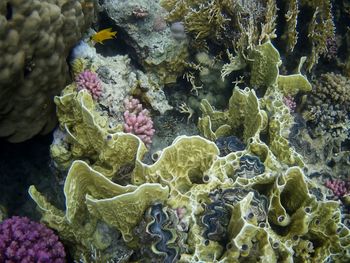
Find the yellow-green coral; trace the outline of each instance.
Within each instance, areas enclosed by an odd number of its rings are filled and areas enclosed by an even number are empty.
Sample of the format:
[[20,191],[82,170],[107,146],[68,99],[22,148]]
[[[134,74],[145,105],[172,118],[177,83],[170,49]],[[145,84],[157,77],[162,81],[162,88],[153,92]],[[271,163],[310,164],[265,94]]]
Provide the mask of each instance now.
[[[136,151],[142,155],[146,152],[146,146],[135,136],[131,135],[127,135],[121,132],[122,127],[109,128],[108,118],[100,115],[96,109],[96,105],[89,93],[83,90],[79,92],[74,91],[75,87],[72,84],[65,89],[62,96],[54,98],[57,106],[57,113],[61,129],[66,132],[66,139],[70,146],[69,152],[63,144],[53,144],[51,147],[51,154],[55,162],[62,168],[67,169],[74,160],[85,160],[90,162],[93,168],[110,178],[116,176],[117,172],[125,166],[132,164],[135,158]],[[140,151],[136,150],[140,147]]]
[[[245,150],[231,153],[224,157],[218,157],[219,150],[215,144],[198,136],[191,137],[181,136],[160,154],[159,159],[152,165],[145,164],[140,159],[136,159],[132,179],[135,185],[121,186],[113,183],[100,173],[92,169],[84,162],[76,161],[70,170],[65,185],[65,193],[67,200],[67,209],[66,214],[51,205],[32,186],[29,193],[38,204],[44,216],[43,220],[58,231],[64,239],[78,244],[77,251],[84,251],[88,243],[98,243],[93,234],[98,218],[117,228],[136,250],[137,238],[132,230],[141,222],[143,211],[153,203],[162,202],[165,207],[184,210],[181,220],[188,228],[188,239],[184,241],[189,247],[187,252],[182,253],[179,262],[193,262],[197,259],[203,262],[212,262],[216,259],[225,262],[254,262],[259,258],[264,258],[263,262],[274,262],[307,259],[324,261],[331,253],[335,256],[342,256],[350,244],[349,231],[340,222],[340,211],[337,202],[318,199],[308,191],[315,187],[306,177],[298,166],[292,166],[287,169],[275,158],[266,145],[256,139]],[[215,202],[228,212],[230,226],[224,230],[229,238],[226,245],[204,237],[204,227],[202,219],[206,212],[205,207]],[[236,174],[240,166],[238,159],[247,154],[260,154],[266,171],[251,178],[244,178]],[[313,246],[311,251],[304,251],[305,241]],[[265,200],[266,205],[259,206],[261,198]],[[215,214],[210,214],[215,223]],[[340,235],[337,229],[341,229]]]
[[37,204],[43,215],[42,220],[52,228],[56,229],[63,240],[74,243],[74,250],[77,257],[80,253],[87,254],[91,245],[96,248],[103,249],[113,245],[100,241],[100,234],[96,233],[98,220],[101,219],[112,227],[116,227],[122,234],[125,241],[129,242],[137,240],[132,234],[132,230],[139,222],[144,212],[152,203],[159,202],[164,202],[168,196],[168,188],[160,185],[148,183],[138,187],[133,185],[122,186],[114,183],[108,179],[102,174],[94,170],[82,161],[76,161],[72,164],[65,182],[64,191],[66,199],[66,211],[64,212],[51,205],[32,185],[28,191]]
[[295,0],[289,0],[291,1],[287,1],[286,12],[285,16],[286,24],[284,32],[281,38],[286,42],[286,46],[288,51],[293,51],[298,39],[298,33],[296,29],[297,27],[298,18],[299,10],[299,1]]
[[[62,154],[70,153],[68,163],[80,158],[87,161],[74,161],[66,179],[64,190],[67,207],[65,213],[54,207],[32,186],[29,191],[43,214],[42,220],[61,234],[63,240],[73,243],[75,258],[92,246],[108,252],[112,242],[104,242],[100,233],[96,233],[97,225],[102,222],[121,233],[128,246],[141,253],[147,250],[161,256],[161,247],[154,247],[159,243],[151,241],[141,244],[140,230],[150,231],[145,225],[150,209],[160,205],[177,217],[174,221],[166,219],[167,224],[178,224],[177,230],[167,231],[169,225],[164,226],[168,244],[184,246],[174,252],[182,251],[178,262],[259,262],[324,261],[328,258],[346,258],[350,245],[350,232],[342,223],[338,203],[313,194],[316,187],[303,173],[303,159],[289,144],[288,137],[293,120],[290,110],[283,102],[283,96],[309,90],[310,85],[305,77],[299,73],[288,76],[280,76],[278,68],[280,61],[280,56],[269,41],[252,51],[251,67],[260,72],[251,78],[257,86],[265,88],[263,96],[259,99],[253,89],[234,87],[227,111],[216,111],[205,99],[202,104],[203,115],[198,124],[200,131],[210,140],[197,136],[180,136],[169,146],[161,151],[153,164],[147,164],[141,161],[146,149],[137,136],[109,131],[108,117],[103,117],[89,94],[84,91],[77,93],[68,88],[63,96],[56,98],[61,128],[67,131],[67,139],[72,147]],[[220,150],[214,141],[220,137],[233,135],[242,140],[247,147],[229,153],[225,156],[220,156]],[[249,173],[242,168],[242,159],[252,156],[265,168],[257,173]],[[126,165],[130,168],[131,179],[126,181],[133,184],[124,186],[113,183],[111,179],[118,181],[117,172]],[[151,230],[159,234],[162,213],[158,213],[155,218],[157,227]],[[184,235],[176,235],[176,231],[182,231]],[[185,238],[179,242],[176,238],[180,236]]]
[[130,242],[134,240],[133,231],[134,227],[139,223],[145,210],[153,204],[157,202],[163,202],[167,200],[169,192],[168,188],[158,184],[144,183],[132,192],[118,195],[114,197],[106,199],[101,199],[97,196],[86,194],[86,204],[91,214],[102,220],[111,226],[116,227],[122,234],[125,241]]
[[308,37],[311,43],[311,54],[307,62],[307,69],[310,71],[314,65],[318,62],[320,55],[324,54],[328,51],[327,42],[335,38],[335,26],[333,20],[332,10],[332,6],[331,1],[327,0],[302,0],[301,4],[312,8],[313,16],[308,26]]
[[279,73],[278,69],[281,64],[280,55],[276,48],[269,42],[259,46],[250,54],[249,58],[252,62],[251,63],[251,77],[250,82],[253,87],[267,87],[275,83],[277,77]]
[[169,186],[170,190],[170,196],[167,202],[171,207],[188,206],[189,202],[188,196],[193,184],[204,182],[203,181],[204,172],[209,169],[209,168],[218,154],[218,150],[214,143],[208,143],[198,136],[191,137],[181,136],[174,141],[173,145],[164,149],[160,154],[159,159],[154,165],[146,165],[139,161],[137,161],[134,173],[133,172],[132,178],[133,184],[140,185],[147,182],[160,183]]
[[[213,140],[223,136],[228,136],[234,134],[238,136],[242,136],[243,140],[245,141],[254,136],[262,130],[266,128],[266,115],[259,107],[259,102],[255,94],[254,90],[250,90],[248,89],[242,90],[235,88],[229,102],[229,109],[224,112],[214,111],[210,105],[206,100],[203,100],[201,105],[203,113],[203,117],[199,119],[198,126],[200,130],[206,138]],[[241,130],[243,130],[243,134],[239,134]]]

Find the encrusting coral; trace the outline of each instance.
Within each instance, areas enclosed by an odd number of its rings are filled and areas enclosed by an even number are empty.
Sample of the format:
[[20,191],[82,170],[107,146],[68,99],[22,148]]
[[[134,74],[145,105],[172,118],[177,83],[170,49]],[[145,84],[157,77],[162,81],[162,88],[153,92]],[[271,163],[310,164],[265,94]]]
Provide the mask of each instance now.
[[0,84],[1,88],[0,99],[0,136],[5,137],[12,142],[20,142],[28,139],[39,133],[48,133],[53,129],[57,121],[55,117],[55,108],[51,97],[58,94],[66,86],[69,76],[66,61],[69,51],[76,42],[82,37],[82,33],[89,27],[94,15],[93,5],[84,5],[85,1],[77,0],[72,1],[64,0],[45,1],[37,0],[22,0],[18,1],[0,1],[0,51],[2,55],[0,63]]

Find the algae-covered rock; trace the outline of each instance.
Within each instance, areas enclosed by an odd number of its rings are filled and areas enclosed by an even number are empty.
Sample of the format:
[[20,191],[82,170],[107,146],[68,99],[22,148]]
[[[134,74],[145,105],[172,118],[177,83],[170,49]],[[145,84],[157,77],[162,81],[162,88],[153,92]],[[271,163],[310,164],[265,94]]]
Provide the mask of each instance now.
[[176,82],[177,77],[181,76],[185,67],[185,61],[189,56],[187,48],[188,43],[186,39],[175,39],[172,35],[171,31],[165,20],[165,10],[159,5],[159,1],[149,0],[143,1],[139,0],[125,1],[108,0],[103,2],[102,8],[105,12],[112,23],[119,28],[125,36],[124,40],[128,44],[139,64],[143,66],[148,72],[152,73],[159,79],[161,84],[167,84]]

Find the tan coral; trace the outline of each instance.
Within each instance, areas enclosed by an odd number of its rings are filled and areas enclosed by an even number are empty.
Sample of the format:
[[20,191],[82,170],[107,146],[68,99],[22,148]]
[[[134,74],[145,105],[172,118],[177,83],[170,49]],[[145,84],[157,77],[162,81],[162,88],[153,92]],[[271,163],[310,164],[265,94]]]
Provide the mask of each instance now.
[[44,1],[33,0],[0,1],[0,52],[1,56],[0,65],[0,136],[6,136],[10,142],[19,142],[30,138],[39,133],[48,133],[56,123],[54,105],[52,97],[60,92],[67,82],[68,74],[68,68],[66,61],[69,51],[89,25],[93,16],[93,5],[85,5],[86,1],[78,0],[71,1],[65,0]]

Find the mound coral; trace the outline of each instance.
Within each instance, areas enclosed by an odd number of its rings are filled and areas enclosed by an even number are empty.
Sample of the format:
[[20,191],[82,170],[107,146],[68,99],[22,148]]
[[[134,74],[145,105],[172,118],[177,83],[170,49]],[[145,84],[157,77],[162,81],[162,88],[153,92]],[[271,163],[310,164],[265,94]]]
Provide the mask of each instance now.
[[14,216],[12,218],[4,220],[0,225],[0,262],[18,262],[57,263],[65,263],[65,252],[62,244],[52,230],[39,223],[31,221],[25,217]]
[[88,90],[94,99],[99,99],[102,94],[102,86],[101,81],[96,73],[89,70],[86,70],[77,75],[76,80],[77,87],[78,91],[85,89]]
[[0,65],[0,136],[6,136],[10,142],[20,142],[28,139],[39,133],[46,134],[56,126],[55,109],[51,96],[58,94],[64,88],[69,77],[66,59],[70,50],[81,37],[83,32],[88,28],[94,18],[94,7],[86,5],[80,0],[65,1],[57,0],[18,0],[14,1],[0,1],[0,52],[1,56]]

